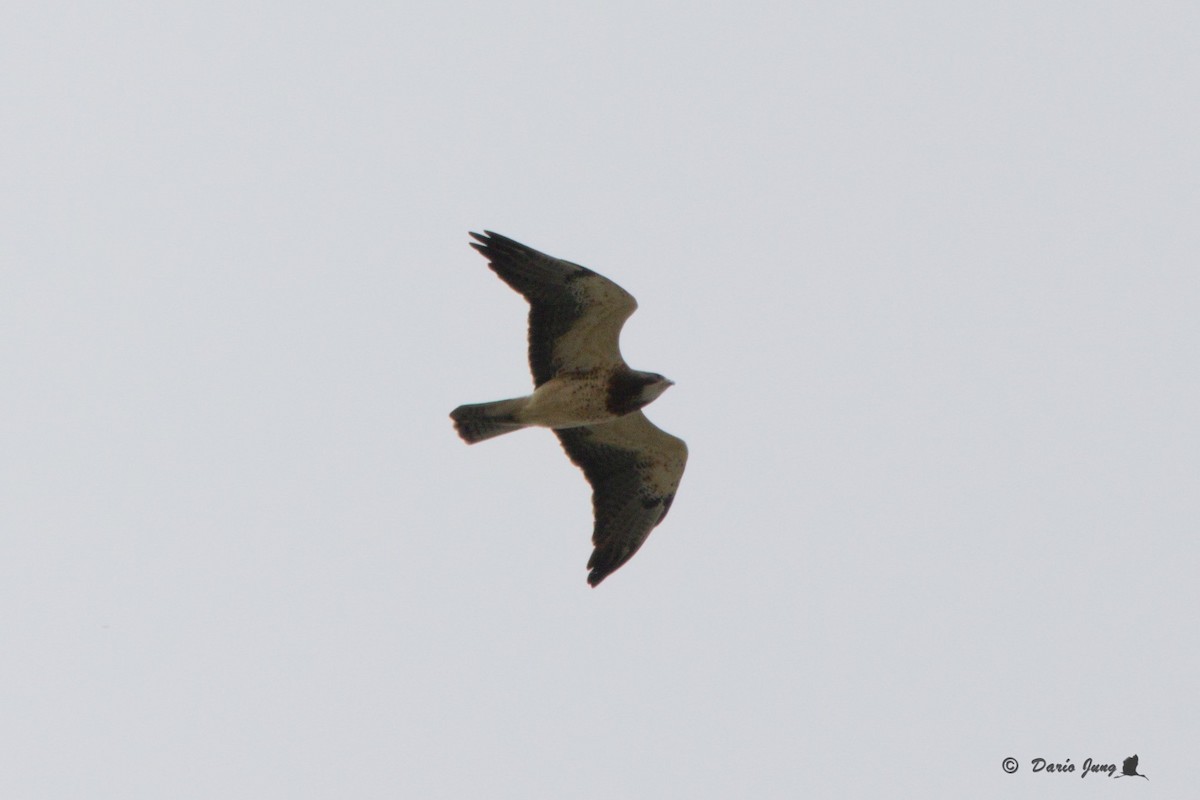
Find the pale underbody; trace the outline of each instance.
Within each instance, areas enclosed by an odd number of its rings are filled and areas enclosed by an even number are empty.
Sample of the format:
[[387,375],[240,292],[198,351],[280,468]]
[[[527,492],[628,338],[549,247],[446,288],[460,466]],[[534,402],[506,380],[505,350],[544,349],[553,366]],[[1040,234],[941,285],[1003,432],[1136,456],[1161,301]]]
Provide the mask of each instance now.
[[539,386],[533,394],[520,399],[521,407],[515,414],[516,420],[524,424],[560,429],[608,422],[618,418],[605,405],[605,376],[596,369],[587,373],[560,375]]

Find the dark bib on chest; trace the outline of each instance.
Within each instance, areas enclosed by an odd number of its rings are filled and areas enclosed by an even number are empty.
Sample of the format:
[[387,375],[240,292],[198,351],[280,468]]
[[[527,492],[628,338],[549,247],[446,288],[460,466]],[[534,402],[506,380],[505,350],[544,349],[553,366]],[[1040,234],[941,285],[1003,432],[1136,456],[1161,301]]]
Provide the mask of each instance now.
[[617,416],[623,416],[638,410],[647,404],[642,395],[643,388],[655,380],[628,369],[614,371],[609,379],[606,404],[607,410]]

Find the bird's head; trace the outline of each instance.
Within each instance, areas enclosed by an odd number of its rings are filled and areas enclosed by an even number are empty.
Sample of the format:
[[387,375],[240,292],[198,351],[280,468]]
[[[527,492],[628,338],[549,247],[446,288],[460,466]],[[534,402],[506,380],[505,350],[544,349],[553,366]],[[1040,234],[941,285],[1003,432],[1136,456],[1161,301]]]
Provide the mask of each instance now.
[[643,406],[648,404],[656,399],[664,393],[674,382],[657,373],[642,373],[642,378],[643,384],[640,394],[640,405]]
[[619,416],[635,412],[657,399],[673,382],[659,374],[626,369],[616,371],[612,374],[608,388],[607,406],[609,411]]

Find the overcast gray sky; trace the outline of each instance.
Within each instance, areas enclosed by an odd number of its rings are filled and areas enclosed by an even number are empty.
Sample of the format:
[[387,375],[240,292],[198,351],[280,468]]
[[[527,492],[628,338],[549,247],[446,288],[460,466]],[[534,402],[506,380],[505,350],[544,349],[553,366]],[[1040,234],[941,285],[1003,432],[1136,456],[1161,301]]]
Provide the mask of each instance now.
[[[0,14],[0,425],[0,796],[7,798],[1101,797],[1105,776],[1033,773],[1031,761],[1117,763],[1136,752],[1149,784],[1117,787],[1147,797],[1193,797],[1200,786],[1199,512],[1200,7],[1193,3],[681,3],[127,3],[9,3]],[[670,517],[633,560],[594,591],[585,582],[591,524],[589,488],[548,431],[531,430],[468,448],[452,432],[450,408],[527,392],[524,301],[492,275],[465,236],[484,227],[601,271],[640,300],[621,342],[629,363],[676,380],[648,416],[689,443],[692,457]]]

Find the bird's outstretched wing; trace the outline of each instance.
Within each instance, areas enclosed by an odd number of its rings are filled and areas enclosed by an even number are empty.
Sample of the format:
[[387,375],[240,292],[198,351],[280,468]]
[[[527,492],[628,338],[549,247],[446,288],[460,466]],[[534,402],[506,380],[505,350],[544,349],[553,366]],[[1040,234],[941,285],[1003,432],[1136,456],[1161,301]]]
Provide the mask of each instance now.
[[588,583],[594,587],[633,556],[656,526],[665,518],[679,485],[687,459],[687,448],[684,441],[661,430],[639,411],[605,424],[554,430],[570,459],[582,469],[593,490],[594,527],[593,538],[594,551],[588,563]]
[[619,350],[619,336],[622,325],[637,308],[635,298],[615,283],[585,267],[549,256],[508,238],[486,230],[483,235],[472,232],[472,246],[485,256],[494,272],[529,301],[529,360],[536,387],[542,385],[560,372],[609,367],[624,363]]

